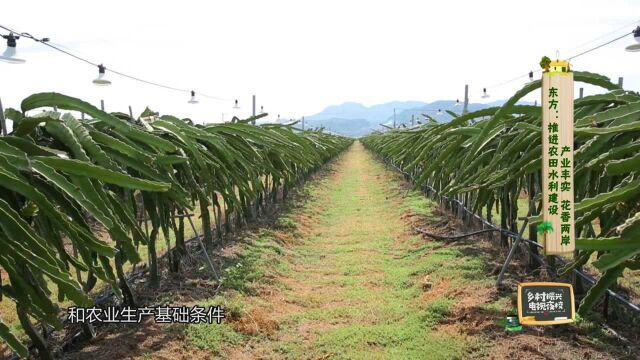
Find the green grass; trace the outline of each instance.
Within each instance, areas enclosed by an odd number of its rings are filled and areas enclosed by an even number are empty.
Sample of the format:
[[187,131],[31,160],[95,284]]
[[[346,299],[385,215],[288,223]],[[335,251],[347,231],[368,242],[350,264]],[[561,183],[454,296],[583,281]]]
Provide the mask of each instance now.
[[288,217],[284,216],[277,219],[275,226],[277,229],[286,230],[293,230],[297,229],[297,223],[292,219]]
[[[242,338],[232,334],[228,340],[215,332],[209,340],[221,343],[206,348],[219,349],[224,346],[238,346],[246,349],[248,343],[260,349],[260,357],[317,358],[328,355],[333,359],[422,359],[426,358],[461,359],[472,347],[477,348],[476,341],[468,336],[439,332],[435,326],[449,314],[456,302],[454,298],[445,295],[423,300],[422,279],[427,275],[434,283],[446,279],[455,287],[482,281],[483,262],[454,248],[445,248],[406,233],[406,225],[400,216],[407,210],[426,216],[431,214],[434,205],[417,192],[385,188],[398,184],[385,169],[360,148],[346,155],[338,166],[338,175],[323,179],[309,187],[312,200],[307,202],[302,211],[315,216],[319,222],[300,243],[287,252],[275,250],[273,237],[263,235],[244,250],[240,266],[231,267],[226,282],[242,294],[236,303],[244,312],[257,306],[277,312],[279,304],[267,303],[243,286],[264,281],[264,276],[276,271],[280,277],[288,278],[287,286],[277,285],[283,302],[296,305],[297,309],[276,314],[280,329],[273,339],[247,335]],[[295,232],[299,230],[293,216],[283,216],[276,223],[276,228]],[[188,332],[189,341],[200,347],[202,335]]]
[[[208,324],[193,324],[186,327],[184,331],[187,341],[187,343],[198,348],[211,351],[213,353],[219,353],[220,349],[223,344],[234,345],[240,344],[246,337],[244,335],[237,332],[226,322],[222,320],[221,324],[214,323]],[[241,295],[238,293],[229,293],[225,296],[217,296],[198,305],[208,308],[210,306],[221,306],[224,310],[226,319],[236,319],[245,315],[245,310],[241,303]]]
[[[284,249],[275,241],[271,232],[266,230],[259,233],[256,239],[246,246],[243,252],[239,257],[231,263],[226,264],[221,280],[224,288],[250,294],[254,293],[254,286],[258,280],[263,279],[264,275],[264,271],[267,266],[274,264],[274,260],[283,255]],[[286,265],[282,265],[281,270],[287,270]]]
[[186,332],[189,343],[199,348],[215,352],[219,352],[222,343],[231,344],[240,344],[244,337],[240,334],[234,331],[228,324],[224,323],[218,324],[214,323],[212,324],[198,324],[187,327]]
[[[422,303],[416,300],[423,292],[419,279],[428,274],[433,281],[451,277],[459,279],[461,285],[477,277],[478,270],[482,270],[482,263],[468,258],[454,249],[434,249],[434,245],[425,246],[417,252],[408,244],[399,244],[393,240],[403,232],[404,225],[399,218],[404,210],[427,216],[432,213],[433,204],[417,192],[408,192],[399,204],[389,200],[380,183],[362,181],[362,174],[351,172],[344,175],[344,179],[330,189],[329,200],[332,204],[322,216],[323,237],[310,240],[303,248],[305,254],[316,254],[324,251],[319,245],[349,230],[346,239],[337,247],[333,247],[326,253],[332,255],[331,266],[345,288],[339,291],[339,298],[346,304],[327,310],[315,306],[290,318],[292,328],[310,320],[341,325],[335,328],[322,331],[312,349],[314,355],[331,354],[331,358],[341,359],[379,357],[404,359],[423,358],[428,354],[437,358],[462,358],[469,341],[463,337],[434,332],[432,328],[448,314],[455,302],[451,297],[441,297]],[[298,343],[299,347],[287,346],[294,355],[302,356],[310,350]],[[385,172],[380,166],[366,162],[368,172],[376,174]],[[308,266],[316,265],[317,257],[311,255],[300,260]],[[320,293],[316,303],[328,302],[333,295],[324,296]],[[385,224],[374,231],[369,230],[383,218]],[[415,237],[408,239],[408,243],[423,241]],[[324,279],[312,278],[306,281],[328,282]],[[358,189],[368,195],[358,197]],[[369,205],[364,206],[364,198]]]

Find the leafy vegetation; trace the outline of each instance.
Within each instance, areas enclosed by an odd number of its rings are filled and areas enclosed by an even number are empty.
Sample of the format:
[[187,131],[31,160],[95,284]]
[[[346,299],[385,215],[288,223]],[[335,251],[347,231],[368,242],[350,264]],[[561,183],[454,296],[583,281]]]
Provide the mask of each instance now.
[[[379,154],[417,179],[416,186],[431,186],[443,194],[458,198],[479,214],[485,213],[490,220],[495,207],[501,209],[502,227],[514,230],[517,224],[518,198],[525,191],[530,199],[529,213],[531,225],[542,222],[539,213],[541,198],[541,107],[516,105],[517,101],[542,86],[539,80],[525,85],[502,106],[459,115],[447,124],[432,123],[408,129],[397,129],[364,137],[362,141],[368,148]],[[574,80],[605,88],[608,92],[575,100],[575,178],[577,253],[575,259],[563,272],[585,264],[593,252],[597,252],[597,259],[593,264],[604,274],[582,301],[579,311],[583,316],[610,285],[614,284],[625,268],[640,269],[640,151],[640,94],[621,89],[604,76],[585,72],[574,72]]]
[[[328,175],[305,185],[310,191],[310,197],[280,219],[295,219],[301,232],[299,238],[285,246],[284,254],[275,256],[266,244],[279,245],[277,238],[270,239],[267,232],[261,232],[252,244],[265,244],[261,246],[247,246],[241,254],[241,261],[248,264],[234,271],[238,276],[243,270],[249,280],[261,291],[257,292],[241,288],[223,292],[213,303],[232,309],[241,316],[228,318],[231,329],[244,336],[241,342],[215,335],[219,330],[212,329],[207,349],[219,352],[211,356],[227,357],[241,351],[245,358],[330,359],[422,359],[427,358],[460,359],[482,345],[473,337],[441,330],[436,327],[451,314],[460,299],[447,291],[483,283],[492,286],[491,279],[486,277],[483,259],[456,246],[443,247],[436,242],[426,242],[418,236],[407,233],[403,215],[418,213],[430,216],[435,204],[416,191],[407,192],[397,175],[389,171],[356,143],[332,168]],[[201,347],[201,339],[193,335],[204,330],[190,330],[195,324],[186,329],[190,344]],[[426,280],[432,282],[433,288],[425,289]],[[296,236],[296,230],[288,228],[289,234]],[[260,259],[251,265],[250,258]],[[263,274],[258,279],[253,274]]]
[[[135,297],[127,283],[123,268],[124,264],[141,262],[138,245],[146,245],[150,262],[149,284],[156,287],[159,282],[156,241],[161,232],[166,240],[174,232],[175,244],[167,244],[170,271],[179,272],[181,256],[186,252],[183,214],[199,206],[205,243],[210,249],[214,244],[213,224],[222,231],[222,218],[226,231],[257,214],[264,205],[308,174],[349,146],[352,140],[318,131],[301,131],[289,126],[274,124],[255,126],[250,123],[258,117],[223,124],[195,125],[189,120],[166,115],[158,117],[147,111],[138,120],[121,113],[106,113],[81,100],[56,93],[42,93],[30,96],[21,103],[21,110],[6,109],[6,116],[14,123],[14,131],[8,136],[0,137],[0,256],[0,268],[10,279],[0,287],[0,293],[13,301],[22,327],[37,348],[41,357],[47,357],[48,349],[31,320],[61,328],[57,303],[69,300],[80,307],[93,304],[88,294],[99,279],[109,284],[126,305],[135,306]],[[27,356],[27,349],[5,325],[0,321],[0,337],[22,356]],[[107,230],[111,241],[98,238],[92,230],[94,221]],[[89,116],[88,120],[77,120],[72,114],[45,110],[50,108],[81,112]],[[151,224],[149,233],[140,228],[147,218]],[[57,296],[55,300],[48,284],[52,284]],[[215,214],[214,219],[209,216],[212,206]]]

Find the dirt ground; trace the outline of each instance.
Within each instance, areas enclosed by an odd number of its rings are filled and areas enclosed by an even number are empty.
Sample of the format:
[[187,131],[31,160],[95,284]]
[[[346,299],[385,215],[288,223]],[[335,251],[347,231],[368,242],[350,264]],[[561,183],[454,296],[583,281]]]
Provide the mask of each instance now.
[[546,278],[544,271],[531,274],[523,257],[517,258],[509,269],[503,290],[495,289],[495,276],[507,252],[488,236],[473,236],[450,242],[433,240],[416,233],[415,226],[440,235],[466,232],[470,228],[415,191],[396,174],[388,170],[358,143],[294,194],[282,211],[238,233],[226,246],[215,250],[215,265],[223,275],[222,285],[211,278],[196,248],[192,248],[193,260],[186,263],[184,273],[176,275],[164,271],[160,289],[148,289],[143,280],[135,284],[139,304],[218,305],[224,306],[227,317],[222,325],[166,325],[148,321],[135,325],[112,325],[99,328],[97,338],[79,343],[63,356],[68,359],[366,359],[637,359],[640,333],[631,328],[623,328],[624,342],[600,327],[594,318],[575,324],[550,327],[526,327],[520,332],[505,332],[503,319],[514,311],[515,286],[521,281]]

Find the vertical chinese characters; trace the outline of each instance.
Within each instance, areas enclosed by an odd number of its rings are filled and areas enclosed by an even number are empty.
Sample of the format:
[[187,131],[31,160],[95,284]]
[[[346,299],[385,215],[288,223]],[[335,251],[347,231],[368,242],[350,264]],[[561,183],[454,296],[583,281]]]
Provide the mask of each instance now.
[[573,189],[573,73],[569,71],[568,62],[559,61],[555,71],[548,71],[543,74],[542,90],[543,140],[542,160],[543,204],[543,224],[538,227],[543,229],[545,245],[545,254],[550,255],[572,256],[575,247]]

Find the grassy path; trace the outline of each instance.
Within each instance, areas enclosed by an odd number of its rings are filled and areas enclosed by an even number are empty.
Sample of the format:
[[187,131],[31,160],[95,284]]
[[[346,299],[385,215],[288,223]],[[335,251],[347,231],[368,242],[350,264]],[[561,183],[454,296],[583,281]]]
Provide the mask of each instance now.
[[314,180],[308,182],[290,203],[290,208],[269,226],[256,226],[238,235],[233,243],[222,251],[223,292],[212,298],[216,284],[199,278],[198,274],[167,279],[153,303],[211,306],[222,305],[228,317],[220,324],[158,324],[148,320],[138,326],[112,327],[66,358],[70,360],[159,359],[495,359],[529,358],[537,359],[636,359],[635,349],[622,347],[590,321],[562,327],[528,327],[520,333],[509,333],[496,323],[513,310],[513,291],[496,292],[493,271],[505,254],[491,242],[475,237],[450,243],[425,240],[412,233],[411,224],[446,234],[462,227],[457,220],[440,211],[420,193],[408,190],[399,175],[388,170],[359,144],[355,144]]
[[[479,262],[467,261],[464,266],[448,267],[447,261],[461,255],[448,250],[435,251],[423,240],[411,234],[403,218],[409,211],[429,211],[431,205],[419,195],[403,197],[396,177],[374,158],[357,142],[335,165],[333,173],[310,187],[312,199],[297,216],[291,215],[289,220],[302,236],[296,244],[287,247],[286,255],[275,266],[270,260],[257,265],[258,271],[275,275],[268,285],[259,287],[257,294],[240,296],[233,301],[240,313],[248,314],[242,324],[219,330],[237,332],[238,337],[222,334],[223,344],[219,353],[225,357],[296,358],[395,358],[399,359],[422,358],[460,358],[471,344],[470,338],[458,334],[432,331],[433,327],[453,305],[453,299],[435,292],[425,293],[425,286],[454,275],[466,275],[470,279],[481,266]],[[211,329],[191,334],[196,343],[207,347]],[[429,251],[429,258],[423,257]]]

